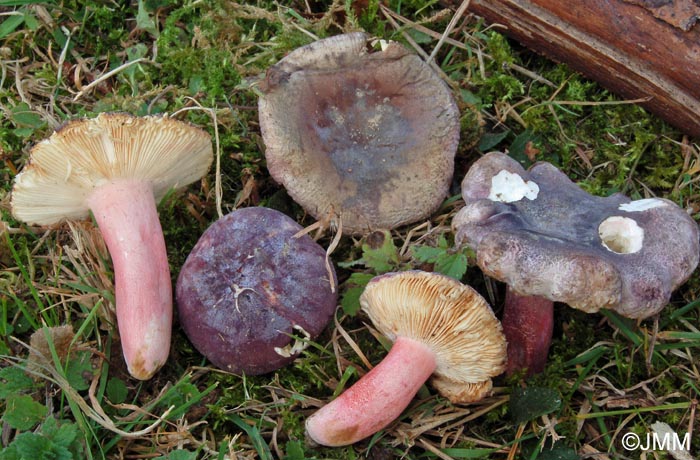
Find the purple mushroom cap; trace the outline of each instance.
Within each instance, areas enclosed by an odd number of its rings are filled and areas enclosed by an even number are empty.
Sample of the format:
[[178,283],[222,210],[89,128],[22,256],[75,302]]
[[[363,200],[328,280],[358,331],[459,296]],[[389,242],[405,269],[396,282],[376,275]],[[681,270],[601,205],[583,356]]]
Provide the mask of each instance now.
[[595,312],[602,308],[612,309],[624,316],[632,318],[646,318],[659,312],[669,301],[672,291],[686,280],[697,266],[700,255],[700,239],[697,225],[685,211],[669,200],[657,198],[632,200],[620,194],[604,197],[592,196],[580,188],[554,166],[545,162],[538,162],[526,171],[516,161],[504,154],[493,152],[482,157],[472,166],[462,182],[462,193],[466,205],[455,217],[452,223],[458,245],[467,245],[476,251],[478,264],[486,274],[506,283],[520,295],[544,297],[589,312]]
[[235,373],[254,375],[271,372],[293,361],[304,347],[304,339],[316,338],[327,325],[335,310],[337,299],[335,273],[331,265],[326,263],[326,251],[307,235],[294,236],[303,228],[289,217],[275,210],[252,206],[232,212],[211,225],[196,244],[182,268],[177,282],[176,297],[180,323],[188,337],[197,349],[219,368]]

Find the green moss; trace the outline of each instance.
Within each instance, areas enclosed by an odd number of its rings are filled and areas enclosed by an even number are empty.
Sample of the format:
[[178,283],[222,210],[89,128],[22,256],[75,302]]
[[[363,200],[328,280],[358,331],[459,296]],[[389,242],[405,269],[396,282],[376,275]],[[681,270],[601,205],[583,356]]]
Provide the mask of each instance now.
[[[157,42],[159,52],[158,57],[159,68],[148,71],[154,78],[158,77],[160,85],[173,85],[187,88],[189,95],[201,98],[204,105],[210,105],[217,101],[224,101],[241,79],[234,65],[231,51],[227,46],[228,42],[235,40],[237,27],[229,23],[219,24],[213,21],[209,14],[203,20],[199,17],[202,13],[198,8],[185,7],[174,11],[166,18],[165,25]],[[221,40],[221,47],[211,46],[215,40]]]

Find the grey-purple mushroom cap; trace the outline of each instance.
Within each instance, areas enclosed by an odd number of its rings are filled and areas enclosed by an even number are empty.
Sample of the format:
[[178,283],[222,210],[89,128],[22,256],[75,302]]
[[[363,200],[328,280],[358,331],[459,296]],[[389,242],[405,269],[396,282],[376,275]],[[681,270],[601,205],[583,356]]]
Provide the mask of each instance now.
[[502,153],[492,152],[479,159],[469,170],[462,183],[462,190],[465,206],[455,217],[452,224],[458,245],[467,245],[476,251],[478,264],[486,274],[506,283],[519,294],[541,296],[589,312],[607,308],[631,318],[646,318],[659,312],[669,301],[673,290],[686,281],[698,264],[700,257],[700,237],[697,225],[687,212],[669,200],[658,198],[633,200],[619,193],[606,197],[592,196],[573,183],[567,176],[550,163],[538,162],[527,171],[515,160]]
[[351,33],[320,40],[295,50],[269,69],[261,88],[264,94],[259,100],[259,117],[268,169],[275,180],[284,185],[291,197],[313,216],[321,220],[333,212],[341,217],[344,233],[359,233],[375,229],[387,229],[424,219],[437,209],[447,196],[452,177],[460,130],[459,111],[449,88],[425,62],[396,42],[383,42],[383,50],[372,50],[371,38],[365,33]]
[[292,219],[278,211],[260,207],[238,209],[218,220],[206,230],[191,252],[182,268],[177,281],[176,298],[180,324],[194,346],[215,365],[230,372],[253,375],[271,372],[293,361],[310,341],[321,333],[332,317],[337,301],[335,272],[331,264],[327,263],[325,250],[307,235],[295,236],[303,228]]

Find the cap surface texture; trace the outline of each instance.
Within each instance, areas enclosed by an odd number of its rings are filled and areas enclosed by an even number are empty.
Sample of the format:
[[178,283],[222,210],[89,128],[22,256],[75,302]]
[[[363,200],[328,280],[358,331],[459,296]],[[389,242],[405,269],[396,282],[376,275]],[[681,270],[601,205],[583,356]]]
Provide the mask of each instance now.
[[177,281],[176,299],[181,325],[196,348],[218,367],[234,373],[261,374],[273,371],[294,360],[304,347],[302,339],[315,338],[326,326],[335,311],[337,292],[332,287],[327,268],[325,250],[307,235],[294,237],[303,228],[290,218],[275,210],[259,207],[252,207],[237,210],[221,218],[206,230],[191,252],[182,268]]

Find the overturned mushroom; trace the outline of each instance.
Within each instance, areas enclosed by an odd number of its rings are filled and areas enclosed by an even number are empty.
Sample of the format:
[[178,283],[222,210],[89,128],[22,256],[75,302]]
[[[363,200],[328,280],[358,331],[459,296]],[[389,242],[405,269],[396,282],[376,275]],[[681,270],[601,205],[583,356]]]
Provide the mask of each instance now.
[[307,235],[296,236],[303,228],[290,218],[275,210],[259,207],[238,209],[218,220],[207,229],[193,249],[182,268],[177,281],[176,300],[181,325],[194,346],[217,367],[234,373],[261,374],[273,371],[293,361],[312,339],[318,336],[326,326],[335,311],[337,297],[334,269],[327,262],[325,250]]
[[337,398],[312,415],[306,422],[307,433],[312,440],[322,445],[337,446],[350,444],[369,436],[385,427],[400,415],[409,404],[423,384],[432,376],[431,384],[444,396],[456,403],[473,402],[485,397],[491,389],[491,378],[501,373],[505,364],[506,348],[500,324],[483,298],[471,288],[451,278],[439,274],[415,271],[381,275],[370,281],[360,299],[362,308],[378,330],[394,343],[385,359]]
[[503,326],[509,345],[509,371],[526,368],[532,373],[542,370],[551,338],[552,322],[552,301],[559,301],[590,313],[604,308],[613,310],[629,318],[642,319],[658,313],[669,301],[672,291],[688,278],[697,265],[700,255],[698,226],[683,209],[666,199],[654,198],[633,201],[620,194],[604,197],[590,196],[550,163],[539,162],[526,171],[513,159],[502,153],[495,152],[486,155],[473,164],[462,183],[462,194],[466,204],[455,217],[452,224],[458,245],[467,245],[476,251],[478,264],[486,274],[508,284]]
[[33,224],[50,225],[65,219],[85,219],[92,210],[114,263],[117,319],[124,355],[130,374],[139,379],[149,379],[167,359],[171,334],[172,310],[172,290],[165,244],[155,203],[173,188],[183,187],[203,177],[212,162],[213,154],[209,133],[188,124],[166,117],[136,117],[119,113],[105,113],[94,118],[71,121],[32,149],[28,164],[16,178],[12,194],[12,212],[17,219]]
[[261,87],[264,93],[259,102],[260,127],[266,147],[265,154],[268,168],[273,178],[284,185],[292,198],[319,220],[334,212],[341,217],[344,231],[354,233],[380,228],[391,228],[425,218],[437,209],[447,195],[453,172],[454,158],[459,139],[459,111],[448,87],[427,64],[396,42],[383,42],[383,50],[373,50],[369,36],[363,33],[351,33],[317,41],[294,51],[268,70],[267,76]]

